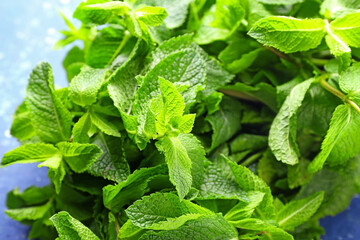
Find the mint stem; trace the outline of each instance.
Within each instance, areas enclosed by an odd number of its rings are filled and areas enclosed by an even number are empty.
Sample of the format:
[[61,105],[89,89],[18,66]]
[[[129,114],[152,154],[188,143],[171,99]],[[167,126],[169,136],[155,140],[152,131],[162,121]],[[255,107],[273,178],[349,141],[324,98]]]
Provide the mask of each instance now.
[[327,76],[328,75],[324,74],[319,77],[319,81],[323,88],[324,88],[331,93],[339,98],[344,102],[349,104],[351,106],[360,114],[360,108],[356,103],[349,99],[348,99],[346,95],[334,87],[329,84],[326,80]]

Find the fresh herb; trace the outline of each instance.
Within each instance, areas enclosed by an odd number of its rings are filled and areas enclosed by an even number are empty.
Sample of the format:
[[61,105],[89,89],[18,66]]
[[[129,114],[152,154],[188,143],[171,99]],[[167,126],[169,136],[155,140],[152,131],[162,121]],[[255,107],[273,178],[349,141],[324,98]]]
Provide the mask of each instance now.
[[63,61],[70,86],[55,90],[51,65],[40,62],[31,73],[25,101],[16,111],[11,132],[23,145],[3,155],[2,165],[38,162],[40,167],[48,167],[48,175],[52,183],[45,187],[31,187],[22,192],[16,189],[8,193],[6,215],[32,227],[28,238],[49,239],[151,239],[318,239],[324,233],[318,219],[344,211],[354,195],[360,192],[360,63],[360,15],[358,2],[341,0],[310,1],[239,0],[140,0],[126,1],[88,0],[80,4],[73,16],[83,24],[78,28],[62,15],[69,29],[61,32],[65,35],[55,46],[60,48],[76,40],[83,41],[82,48],[74,46]]

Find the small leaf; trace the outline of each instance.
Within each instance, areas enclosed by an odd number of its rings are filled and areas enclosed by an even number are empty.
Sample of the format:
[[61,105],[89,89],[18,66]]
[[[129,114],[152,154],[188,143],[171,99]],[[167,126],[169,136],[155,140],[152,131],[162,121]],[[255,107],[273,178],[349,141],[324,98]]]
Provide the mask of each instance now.
[[137,19],[138,19],[144,22],[146,25],[151,26],[157,26],[161,24],[168,15],[167,11],[164,8],[160,7],[143,7],[135,10],[134,13]]

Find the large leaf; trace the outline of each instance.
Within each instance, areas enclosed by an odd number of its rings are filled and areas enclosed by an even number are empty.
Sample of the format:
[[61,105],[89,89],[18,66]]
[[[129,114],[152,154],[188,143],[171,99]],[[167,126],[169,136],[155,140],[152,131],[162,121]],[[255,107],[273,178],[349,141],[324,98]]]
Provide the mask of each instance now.
[[191,170],[192,164],[191,160],[188,155],[185,147],[183,143],[179,137],[166,136],[158,141],[156,145],[160,151],[164,153],[166,162],[168,163],[170,181],[174,184],[178,192],[180,199],[184,198],[191,188],[192,182],[192,177]]
[[[146,196],[136,202],[128,208],[127,207],[126,212],[133,224],[139,227],[144,229],[163,230],[168,230],[175,229],[179,227],[184,224],[187,220],[195,219],[203,215],[209,215],[213,214],[211,211],[201,207],[187,200],[180,201],[178,196],[174,194],[168,193],[156,193]],[[139,217],[141,216],[146,216],[146,218]]]
[[83,144],[77,143],[61,142],[56,145],[60,150],[62,154],[64,159],[73,171],[80,173],[86,171],[98,158],[102,153],[102,150],[97,146],[93,144]]
[[230,224],[219,214],[215,215],[212,215],[200,217],[196,219],[188,221],[182,226],[174,230],[154,232],[155,231],[150,231],[143,235],[139,240],[162,239],[182,240],[185,239],[190,238],[194,240],[213,239],[236,239],[238,234],[235,228]]
[[96,144],[102,150],[103,154],[91,165],[89,169],[89,173],[95,176],[103,177],[103,178],[114,181],[119,182],[125,181],[130,173],[130,170],[125,155],[124,150],[122,146],[123,144],[121,139],[100,133],[94,139],[93,144]]
[[115,212],[118,212],[125,205],[142,197],[144,193],[148,192],[148,184],[150,180],[159,176],[162,176],[167,174],[166,166],[162,165],[157,166],[149,168],[142,168],[135,171],[123,182],[116,185],[109,185],[103,188],[103,193],[104,205],[109,209]]
[[32,125],[33,125],[38,136],[44,141],[54,143],[65,140],[70,140],[72,119],[69,112],[55,94],[53,76],[51,66],[47,63],[39,63],[34,69],[30,76],[29,83],[26,90],[26,106],[30,113]]
[[342,164],[351,158],[356,156],[360,152],[360,148],[359,144],[357,144],[360,140],[360,130],[358,127],[360,123],[360,115],[354,108],[349,105],[344,105],[344,104],[337,107],[334,112],[331,120],[329,129],[321,146],[321,151],[309,166],[309,170],[312,172],[315,172],[321,169],[327,160],[334,165]]
[[324,192],[318,192],[304,199],[298,200],[294,200],[289,203],[282,208],[277,214],[277,220],[280,227],[286,230],[291,230],[295,227],[307,221],[317,210],[320,206],[324,197]]
[[89,229],[81,223],[81,222],[69,215],[69,213],[62,211],[52,216],[50,219],[58,232],[60,238],[64,240],[85,240],[83,239],[92,240],[99,240],[99,238]]
[[260,20],[252,27],[248,33],[249,35],[257,40],[261,43],[267,46],[274,47],[286,53],[289,53],[301,51],[306,51],[310,49],[315,48],[320,44],[325,34],[325,24],[323,20],[319,19],[298,19],[290,17],[284,17],[272,16]]
[[84,66],[79,74],[73,78],[70,84],[69,89],[69,96],[73,102],[81,106],[91,105],[96,102],[98,92],[104,82],[106,74],[106,69],[95,69],[85,66]]
[[206,119],[211,125],[213,130],[211,149],[214,149],[231,138],[241,127],[240,121],[241,113],[241,104],[236,100],[226,97],[224,97],[221,103],[218,111],[212,114],[207,116]]
[[277,160],[281,161],[288,164],[293,165],[298,162],[298,149],[296,141],[297,121],[297,111],[301,105],[306,93],[314,79],[309,79],[295,86],[291,91],[282,106],[279,112],[272,123],[271,128],[269,134],[269,145]]

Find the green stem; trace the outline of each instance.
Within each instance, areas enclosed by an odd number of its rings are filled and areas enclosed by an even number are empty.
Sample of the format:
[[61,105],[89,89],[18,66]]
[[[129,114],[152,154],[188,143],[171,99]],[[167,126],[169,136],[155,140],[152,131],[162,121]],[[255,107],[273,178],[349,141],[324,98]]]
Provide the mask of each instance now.
[[130,38],[131,36],[129,32],[127,31],[125,31],[124,34],[124,36],[119,46],[108,63],[107,65],[113,64],[112,63],[118,55],[122,50]]
[[263,153],[262,152],[258,152],[260,153],[257,153],[251,156],[245,160],[241,163],[239,164],[243,166],[248,166],[260,158]]
[[324,88],[331,93],[339,98],[343,101],[345,101],[346,97],[345,94],[344,94],[340,91],[328,83],[326,80],[328,76],[325,74],[324,74],[319,77],[319,81],[323,88]]
[[329,62],[329,59],[324,59],[314,58],[309,59],[311,60],[311,62],[318,66],[323,66]]
[[339,98],[344,102],[349,104],[351,106],[360,114],[360,108],[356,103],[351,100],[343,93],[334,87],[329,84],[326,80],[328,75],[324,74],[319,77],[319,81],[323,88],[324,88],[331,93]]

